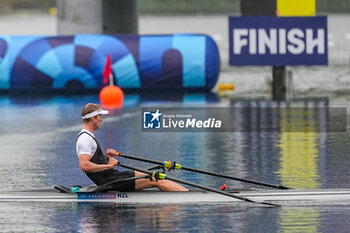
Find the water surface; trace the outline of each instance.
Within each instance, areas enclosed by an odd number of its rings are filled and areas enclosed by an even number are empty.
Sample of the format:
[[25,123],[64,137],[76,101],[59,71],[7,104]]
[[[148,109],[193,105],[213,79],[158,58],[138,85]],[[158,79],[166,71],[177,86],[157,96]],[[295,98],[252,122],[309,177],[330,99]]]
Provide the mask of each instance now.
[[[128,96],[124,109],[112,111],[103,121],[101,129],[95,133],[104,148],[115,148],[122,152],[158,160],[172,160],[189,167],[219,172],[238,177],[298,188],[349,188],[349,132],[329,132],[320,117],[304,116],[301,121],[308,124],[306,132],[297,132],[285,130],[296,117],[281,115],[275,119],[280,130],[273,131],[246,130],[246,126],[259,125],[264,128],[275,121],[257,114],[256,109],[276,106],[276,102],[266,101],[221,99],[195,95],[196,99],[181,97],[166,101],[158,98],[143,98],[139,96]],[[350,203],[331,205],[302,206],[271,208],[257,205],[213,204],[159,205],[129,205],[103,204],[14,202],[16,203],[1,203],[0,223],[4,232],[24,231],[47,232],[92,232],[111,231],[134,232],[217,232],[346,232],[349,226],[346,220],[349,214]],[[91,182],[80,170],[75,150],[75,139],[82,126],[80,115],[81,108],[88,102],[99,102],[96,96],[73,97],[0,97],[2,119],[0,141],[1,149],[0,160],[0,190],[24,189],[46,187],[58,184],[69,186],[77,184],[90,186]],[[166,107],[191,108],[199,106],[205,108],[213,107],[228,108],[244,107],[252,110],[249,114],[245,111],[231,119],[233,124],[239,122],[245,130],[235,132],[182,132],[150,133],[141,131],[141,107]],[[216,188],[224,183],[233,188],[262,188],[253,185],[182,171],[172,171],[170,175]],[[310,110],[319,105],[330,107],[330,102],[326,99],[319,100],[293,101],[288,104]],[[120,158],[122,162],[143,167],[151,165]]]

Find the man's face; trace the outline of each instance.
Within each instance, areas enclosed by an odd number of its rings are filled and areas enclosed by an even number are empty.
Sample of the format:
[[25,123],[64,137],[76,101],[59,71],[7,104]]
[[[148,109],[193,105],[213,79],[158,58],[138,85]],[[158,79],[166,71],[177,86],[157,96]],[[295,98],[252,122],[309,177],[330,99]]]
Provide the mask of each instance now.
[[93,126],[95,130],[100,128],[100,126],[102,122],[102,118],[100,114],[98,115],[93,117],[92,120]]

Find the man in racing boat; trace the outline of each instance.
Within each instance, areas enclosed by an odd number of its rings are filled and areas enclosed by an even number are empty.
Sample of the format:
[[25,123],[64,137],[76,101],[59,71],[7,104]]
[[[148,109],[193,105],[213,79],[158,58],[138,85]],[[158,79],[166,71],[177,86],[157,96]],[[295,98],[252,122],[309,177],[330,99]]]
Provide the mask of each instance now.
[[[78,135],[76,143],[76,150],[79,161],[79,165],[82,171],[97,185],[101,185],[113,181],[142,175],[146,175],[137,171],[128,170],[124,171],[119,171],[113,167],[119,161],[112,156],[118,155],[115,149],[107,149],[105,156],[101,147],[96,139],[94,134],[96,130],[100,128],[102,121],[101,115],[108,114],[108,110],[103,110],[100,105],[91,103],[89,103],[83,107],[81,114],[83,122],[83,128]],[[155,182],[148,179],[139,179],[117,185],[112,189],[116,191],[130,192],[152,187],[156,187],[162,191],[188,191],[188,189],[170,180],[159,180]]]

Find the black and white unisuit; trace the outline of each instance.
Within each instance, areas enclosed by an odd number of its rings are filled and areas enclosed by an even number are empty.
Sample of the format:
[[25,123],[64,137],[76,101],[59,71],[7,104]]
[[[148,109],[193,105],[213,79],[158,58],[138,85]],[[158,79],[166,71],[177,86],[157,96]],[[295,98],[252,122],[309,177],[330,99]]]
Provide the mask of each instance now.
[[[92,133],[84,129],[80,131],[80,132],[77,138],[76,145],[76,150],[78,158],[82,154],[88,154],[91,156],[90,161],[96,164],[108,164],[108,160],[107,156],[103,154],[103,151],[100,146],[93,133]],[[101,185],[113,181],[131,177],[134,177],[135,175],[134,171],[129,170],[120,172],[116,169],[113,168],[99,172],[86,172],[86,175],[97,185]],[[111,190],[121,191],[126,192],[135,191],[135,181],[131,181],[124,184],[119,184],[112,188]]]

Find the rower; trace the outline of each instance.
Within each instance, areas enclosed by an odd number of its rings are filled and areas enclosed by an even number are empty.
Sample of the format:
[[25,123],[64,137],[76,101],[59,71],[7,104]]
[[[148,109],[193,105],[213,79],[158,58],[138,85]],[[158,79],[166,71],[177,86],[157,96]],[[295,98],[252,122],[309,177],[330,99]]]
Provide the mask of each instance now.
[[[76,143],[76,150],[79,161],[79,165],[82,171],[98,186],[111,182],[132,177],[145,175],[144,173],[132,170],[120,171],[114,167],[119,161],[113,157],[118,155],[117,151],[113,149],[106,149],[106,155],[103,154],[103,151],[94,134],[96,130],[100,128],[102,121],[101,115],[108,114],[109,111],[101,109],[101,105],[90,103],[83,107],[81,114],[83,122],[83,128],[78,135]],[[152,187],[156,187],[162,191],[188,191],[188,189],[170,180],[159,180],[156,182],[152,180],[143,178],[144,179],[134,179],[126,183],[119,184],[112,189],[116,191],[130,192],[143,189]]]

